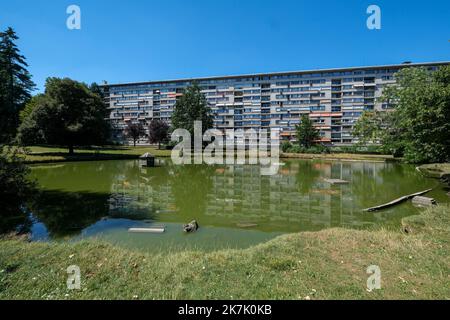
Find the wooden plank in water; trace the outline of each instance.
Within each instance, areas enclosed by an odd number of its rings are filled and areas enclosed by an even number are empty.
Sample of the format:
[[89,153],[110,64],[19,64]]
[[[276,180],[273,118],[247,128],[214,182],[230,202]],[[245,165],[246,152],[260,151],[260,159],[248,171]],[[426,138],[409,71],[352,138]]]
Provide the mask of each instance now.
[[152,227],[148,228],[130,228],[128,231],[131,233],[163,233],[165,232],[165,228],[163,227]]
[[418,196],[420,196],[429,192],[433,190],[431,189],[430,189],[416,193],[404,196],[385,204],[378,206],[362,210],[366,212],[371,212],[381,210],[395,205],[415,197]]
[[258,224],[252,223],[239,223],[238,222],[237,227],[242,228],[253,228],[258,226]]
[[332,184],[349,184],[349,181],[338,179],[325,179],[324,178],[325,182]]

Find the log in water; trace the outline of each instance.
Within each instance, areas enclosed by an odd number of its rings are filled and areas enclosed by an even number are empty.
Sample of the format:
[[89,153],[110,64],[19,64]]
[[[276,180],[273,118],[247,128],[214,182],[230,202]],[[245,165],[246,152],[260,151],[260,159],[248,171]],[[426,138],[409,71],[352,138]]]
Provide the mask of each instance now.
[[408,195],[402,197],[385,204],[378,206],[362,210],[366,212],[371,212],[380,210],[393,206],[402,202],[408,200],[417,196],[420,196],[429,192],[433,190],[431,189],[430,189],[416,193]]

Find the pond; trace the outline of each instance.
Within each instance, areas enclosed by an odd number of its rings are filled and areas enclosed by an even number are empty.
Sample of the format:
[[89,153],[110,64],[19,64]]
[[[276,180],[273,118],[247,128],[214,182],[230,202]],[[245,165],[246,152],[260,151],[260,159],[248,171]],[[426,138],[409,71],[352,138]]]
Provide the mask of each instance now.
[[[284,160],[276,176],[260,176],[260,167],[251,165],[217,166],[198,165],[182,166],[172,165],[170,159],[158,159],[156,168],[141,168],[138,161],[111,161],[70,163],[33,166],[31,177],[36,179],[42,191],[34,202],[29,206],[31,221],[27,226],[32,241],[73,241],[94,237],[130,248],[148,251],[196,249],[203,250],[214,250],[222,248],[243,248],[269,240],[281,234],[305,231],[315,231],[335,227],[362,229],[381,226],[388,228],[399,228],[401,218],[418,213],[422,209],[416,208],[409,202],[375,213],[364,213],[362,209],[390,201],[401,196],[431,188],[435,189],[428,195],[440,202],[448,201],[443,185],[437,180],[424,178],[413,166],[392,163],[342,162],[299,160]],[[161,234],[136,234],[127,232],[130,227],[162,226],[166,226],[166,232]],[[182,225],[196,219],[201,227],[196,233],[184,234]],[[332,185],[326,182],[327,178],[342,179],[350,182],[346,185]]]

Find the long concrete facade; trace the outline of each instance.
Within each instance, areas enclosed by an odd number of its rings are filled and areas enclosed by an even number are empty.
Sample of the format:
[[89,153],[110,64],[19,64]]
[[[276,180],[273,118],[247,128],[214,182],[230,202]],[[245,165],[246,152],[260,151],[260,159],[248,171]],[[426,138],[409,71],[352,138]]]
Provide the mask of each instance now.
[[[263,129],[278,128],[283,139],[295,139],[295,126],[299,124],[302,115],[307,113],[320,132],[321,140],[326,145],[349,145],[358,141],[352,134],[353,126],[364,111],[372,110],[387,111],[390,106],[379,101],[384,86],[395,83],[395,73],[405,67],[423,67],[433,70],[450,62],[434,62],[415,64],[409,63],[390,65],[320,70],[215,77],[102,85],[110,114],[109,119],[113,127],[113,139],[119,142],[128,143],[123,133],[127,124],[141,122],[146,129],[153,119],[160,119],[170,123],[177,99],[182,96],[185,88],[195,82],[199,84],[210,106],[214,116],[214,126],[219,129]],[[149,140],[143,136],[140,142],[144,144]]]

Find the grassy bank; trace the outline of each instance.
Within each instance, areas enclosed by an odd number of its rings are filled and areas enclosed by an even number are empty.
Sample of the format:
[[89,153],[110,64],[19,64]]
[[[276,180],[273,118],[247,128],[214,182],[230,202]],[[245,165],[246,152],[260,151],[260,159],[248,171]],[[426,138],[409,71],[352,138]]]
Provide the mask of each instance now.
[[[450,299],[450,206],[441,206],[426,211],[422,215],[404,219],[403,224],[409,233],[382,230],[372,231],[360,231],[341,229],[333,229],[312,233],[293,234],[279,237],[267,243],[243,250],[226,250],[209,253],[192,252],[151,255],[125,250],[114,246],[93,241],[70,244],[29,243],[16,240],[0,240],[0,299],[81,299],[104,298],[119,299],[218,299],[307,299],[431,299]],[[82,288],[79,292],[66,290],[66,267],[77,264],[81,269]],[[379,265],[382,273],[382,289],[369,293],[366,289],[367,274],[366,270],[369,265]]]
[[[36,146],[26,148],[21,155],[26,163],[30,164],[58,162],[87,161],[109,160],[132,159],[136,159],[141,155],[148,152],[158,157],[171,157],[171,150],[160,150],[152,146],[139,146],[135,147],[127,146],[116,146],[87,149],[75,149],[75,154],[69,155],[67,148],[51,147],[43,147]],[[367,154],[333,153],[331,154],[310,154],[288,153],[282,153],[281,158],[290,159],[316,159],[342,161],[362,161],[383,162],[396,160],[391,156]]]
[[418,169],[427,176],[429,177],[436,178],[441,178],[445,175],[450,175],[450,163],[439,163],[437,164],[427,164],[419,166]]
[[380,162],[393,161],[397,160],[393,156],[385,155],[364,154],[342,153],[318,154],[289,153],[282,153],[281,156],[282,158],[305,159],[320,159],[324,160],[345,161],[363,161]]
[[170,157],[170,150],[160,150],[152,146],[141,147],[143,146],[134,147],[128,146],[125,147],[113,146],[111,147],[107,147],[91,149],[75,149],[75,154],[71,155],[69,154],[67,149],[52,147],[30,147],[21,155],[24,159],[25,162],[30,164],[37,163],[65,162],[72,161],[86,161],[109,160],[131,159],[135,159],[147,152],[159,157]]

